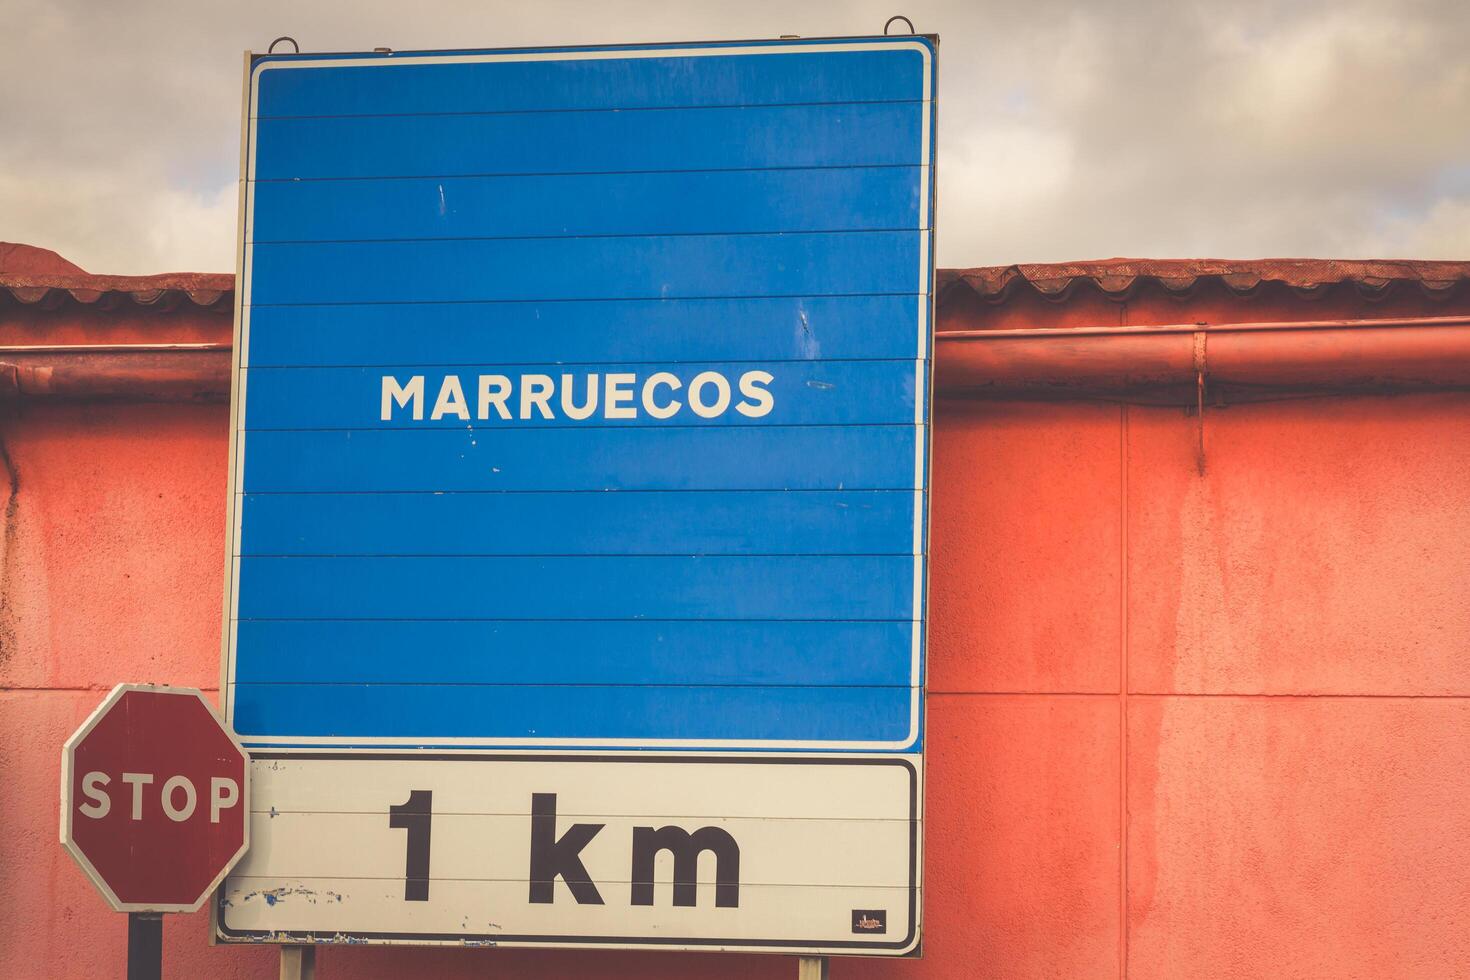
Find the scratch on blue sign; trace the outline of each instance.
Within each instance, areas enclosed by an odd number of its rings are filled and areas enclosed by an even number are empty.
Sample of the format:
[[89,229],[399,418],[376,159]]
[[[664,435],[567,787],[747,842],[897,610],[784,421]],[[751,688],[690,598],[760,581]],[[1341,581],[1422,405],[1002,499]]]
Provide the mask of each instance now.
[[802,359],[815,360],[820,359],[820,345],[811,329],[807,313],[804,308],[798,310],[799,326],[796,337],[799,355]]

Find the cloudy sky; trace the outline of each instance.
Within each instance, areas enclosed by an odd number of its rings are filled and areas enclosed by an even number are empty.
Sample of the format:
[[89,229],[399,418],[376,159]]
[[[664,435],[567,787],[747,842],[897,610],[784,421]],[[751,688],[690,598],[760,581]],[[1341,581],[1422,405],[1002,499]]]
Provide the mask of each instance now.
[[1470,4],[1462,0],[1229,0],[1207,3],[902,0],[686,2],[530,0],[164,2],[160,0],[0,0],[0,239],[49,246],[93,272],[227,271],[233,268],[242,51],[291,33],[306,51],[532,45],[877,33],[889,13],[907,13],[922,32],[940,34],[938,261],[945,267],[1126,256],[1255,258],[1264,256],[1470,258]]

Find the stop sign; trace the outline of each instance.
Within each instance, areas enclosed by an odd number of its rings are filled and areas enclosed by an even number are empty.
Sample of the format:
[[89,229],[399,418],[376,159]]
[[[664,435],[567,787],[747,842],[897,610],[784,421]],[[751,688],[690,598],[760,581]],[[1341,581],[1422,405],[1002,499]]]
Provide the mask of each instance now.
[[172,912],[196,910],[248,847],[248,761],[244,750],[197,689],[119,684],[64,745],[61,778],[61,842],[115,909],[128,912]]

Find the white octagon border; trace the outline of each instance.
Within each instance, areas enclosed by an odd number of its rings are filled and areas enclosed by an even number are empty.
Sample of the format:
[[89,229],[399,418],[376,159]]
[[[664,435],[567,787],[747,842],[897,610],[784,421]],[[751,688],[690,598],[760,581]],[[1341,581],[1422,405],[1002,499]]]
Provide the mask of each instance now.
[[[60,778],[60,843],[115,911],[133,913],[195,912],[217,890],[225,878],[248,850],[250,842],[250,823],[249,814],[251,758],[242,743],[199,689],[162,685],[121,683],[116,686],[63,745]],[[235,854],[227,860],[215,878],[192,904],[155,904],[122,902],[74,840],[72,833],[73,800],[71,792],[75,749],[125,694],[133,691],[196,697],[240,754],[244,762],[240,805],[245,816],[242,844]]]

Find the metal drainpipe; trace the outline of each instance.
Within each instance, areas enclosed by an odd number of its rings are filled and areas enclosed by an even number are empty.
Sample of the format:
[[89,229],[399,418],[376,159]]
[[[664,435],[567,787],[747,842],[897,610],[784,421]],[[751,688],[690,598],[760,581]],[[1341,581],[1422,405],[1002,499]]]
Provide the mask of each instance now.
[[[1203,384],[1216,393],[1340,392],[1455,389],[1470,387],[1470,316],[1300,321],[1054,329],[941,331],[936,334],[935,386],[940,398],[1134,398],[1174,404],[1197,404]],[[230,397],[231,349],[228,343],[57,345],[0,346],[0,398],[147,401],[222,401]],[[1207,338],[1207,363],[1201,363],[1196,336]]]
[[1144,400],[1193,405],[1202,400],[1201,387],[1251,397],[1290,393],[1452,389],[1470,387],[1470,316],[1167,325],[1135,327],[941,331],[936,334],[935,385],[940,397],[1002,398],[1007,397],[1056,398],[1149,396]]
[[0,346],[0,399],[53,399],[79,401],[221,401],[229,399],[232,348],[229,344],[194,343],[190,344],[35,345]]

